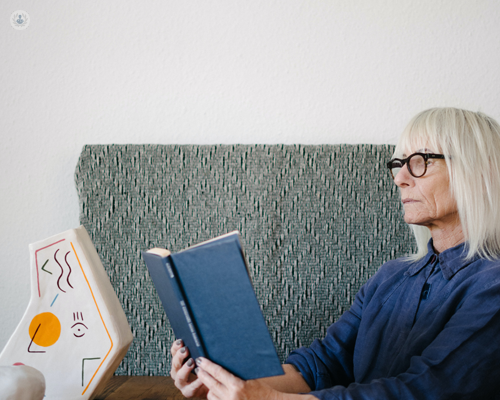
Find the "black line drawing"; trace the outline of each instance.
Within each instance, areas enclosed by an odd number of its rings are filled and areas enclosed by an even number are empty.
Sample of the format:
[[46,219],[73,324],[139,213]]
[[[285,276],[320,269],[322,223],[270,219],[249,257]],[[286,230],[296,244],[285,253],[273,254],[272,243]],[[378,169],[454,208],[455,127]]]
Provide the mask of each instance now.
[[41,325],[42,324],[39,324],[36,330],[31,339],[31,341],[28,347],[28,352],[31,353],[46,353],[46,351],[38,351],[30,350],[31,346],[38,331]]
[[90,360],[99,360],[100,358],[101,357],[97,357],[93,358],[83,358],[82,361],[82,388],[84,385],[84,362]]
[[45,269],[44,269],[49,260],[48,258],[43,265],[41,269],[42,270],[45,272],[50,273],[48,274],[52,274],[53,273],[49,271]]

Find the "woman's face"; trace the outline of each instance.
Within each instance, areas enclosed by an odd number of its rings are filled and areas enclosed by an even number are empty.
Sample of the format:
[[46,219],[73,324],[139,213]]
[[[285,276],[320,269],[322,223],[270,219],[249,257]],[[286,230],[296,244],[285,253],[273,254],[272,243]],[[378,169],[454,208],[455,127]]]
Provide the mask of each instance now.
[[[406,163],[393,180],[399,188],[404,209],[404,218],[406,223],[425,226],[432,230],[436,228],[439,229],[452,229],[459,224],[459,219],[457,205],[455,200],[451,193],[447,168],[445,159],[429,159],[427,162],[427,168],[426,172],[422,177],[418,178],[413,177],[409,172]],[[427,147],[409,149],[408,153],[403,155],[403,159],[416,152],[427,153],[439,153]]]

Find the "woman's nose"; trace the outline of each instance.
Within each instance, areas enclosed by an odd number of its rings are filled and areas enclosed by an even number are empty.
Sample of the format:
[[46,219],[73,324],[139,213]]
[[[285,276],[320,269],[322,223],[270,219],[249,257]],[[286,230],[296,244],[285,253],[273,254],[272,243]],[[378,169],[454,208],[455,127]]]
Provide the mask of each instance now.
[[394,180],[395,184],[399,187],[407,185],[410,185],[414,178],[413,177],[409,172],[407,165],[405,163],[399,171],[394,178]]

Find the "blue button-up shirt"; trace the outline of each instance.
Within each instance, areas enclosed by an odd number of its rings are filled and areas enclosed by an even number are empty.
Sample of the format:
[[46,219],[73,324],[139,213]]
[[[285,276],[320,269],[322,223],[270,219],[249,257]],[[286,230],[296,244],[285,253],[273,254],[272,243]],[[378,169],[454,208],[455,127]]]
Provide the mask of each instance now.
[[500,261],[476,257],[470,261],[464,258],[464,243],[439,254],[434,253],[431,240],[428,245],[429,251],[425,257],[415,262],[399,259],[386,263],[359,291],[352,306],[337,322],[330,326],[324,339],[314,341],[309,348],[303,347],[291,353],[286,362],[297,367],[318,399],[334,399],[493,399],[500,390]]

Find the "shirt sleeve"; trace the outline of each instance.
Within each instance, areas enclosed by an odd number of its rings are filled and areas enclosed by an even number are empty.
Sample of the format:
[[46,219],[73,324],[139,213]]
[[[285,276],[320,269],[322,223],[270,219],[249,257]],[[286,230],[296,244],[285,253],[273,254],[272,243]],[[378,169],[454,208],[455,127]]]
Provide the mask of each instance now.
[[321,400],[346,399],[385,399],[389,400],[414,399],[492,399],[500,393],[500,282],[496,280],[484,281],[480,284],[476,284],[473,288],[464,285],[457,297],[456,307],[449,315],[440,332],[421,354],[413,356],[407,370],[392,377],[380,378],[367,383],[355,383],[353,377],[352,355],[359,324],[360,312],[363,299],[362,290],[349,312],[329,328],[326,338],[322,341],[316,341],[308,349],[302,348],[293,353],[287,361],[297,366],[312,390],[311,394]]

